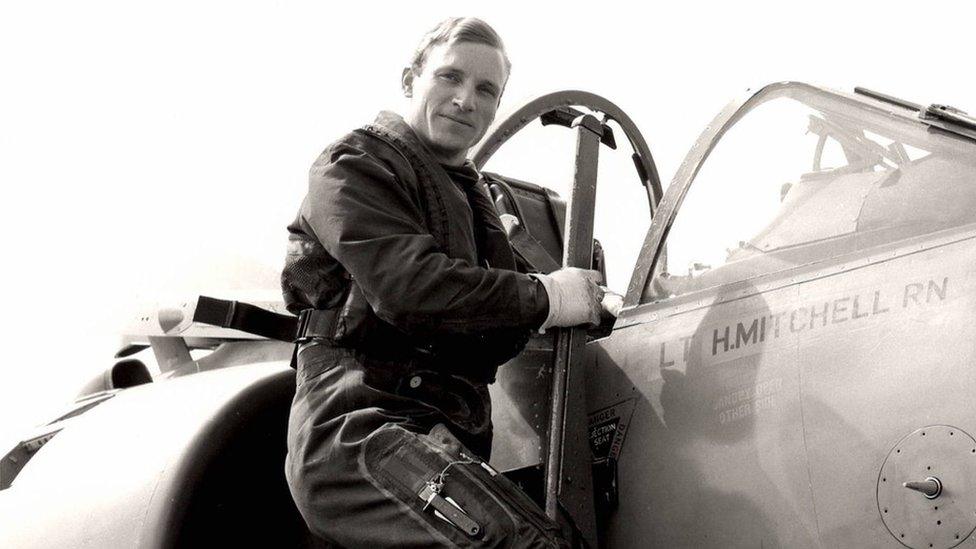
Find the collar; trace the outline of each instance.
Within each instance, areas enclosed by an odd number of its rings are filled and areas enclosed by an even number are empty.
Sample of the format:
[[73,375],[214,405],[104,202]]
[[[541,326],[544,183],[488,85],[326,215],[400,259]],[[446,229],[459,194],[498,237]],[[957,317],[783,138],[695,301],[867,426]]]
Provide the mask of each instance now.
[[480,179],[480,175],[470,160],[465,160],[465,163],[460,166],[453,166],[441,164],[441,166],[451,179],[462,186],[466,189],[472,188]]
[[400,114],[390,111],[381,111],[374,120],[373,125],[382,128],[397,138],[419,155],[430,161],[431,164],[438,165],[450,173],[457,173],[467,178],[472,177],[476,180],[480,178],[480,174],[472,162],[467,158],[461,166],[448,166],[440,163],[415,132],[405,121]]

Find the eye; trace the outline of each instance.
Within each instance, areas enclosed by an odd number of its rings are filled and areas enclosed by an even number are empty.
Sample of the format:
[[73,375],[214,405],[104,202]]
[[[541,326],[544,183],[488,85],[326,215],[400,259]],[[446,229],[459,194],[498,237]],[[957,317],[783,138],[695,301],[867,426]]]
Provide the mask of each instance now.
[[440,78],[450,82],[457,83],[461,82],[460,76],[456,73],[448,72],[450,73],[444,73],[440,75]]
[[485,86],[487,87],[481,87],[479,88],[479,92],[490,97],[495,98],[497,97],[497,92],[494,88]]

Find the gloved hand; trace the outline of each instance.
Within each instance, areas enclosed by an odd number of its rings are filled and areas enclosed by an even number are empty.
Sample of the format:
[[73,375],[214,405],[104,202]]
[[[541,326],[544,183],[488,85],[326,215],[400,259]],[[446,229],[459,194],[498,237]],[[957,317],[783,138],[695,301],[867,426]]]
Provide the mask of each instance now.
[[605,287],[600,286],[604,291],[604,296],[602,300],[603,318],[606,319],[608,315],[616,318],[619,314],[620,310],[623,305],[623,296],[612,291]]
[[601,275],[597,271],[574,268],[563,268],[548,275],[542,274],[531,275],[542,283],[548,295],[549,305],[549,312],[545,321],[539,329],[540,333],[551,327],[565,327],[586,324],[597,325],[600,321],[600,315],[603,308],[601,302],[605,293],[598,284],[601,280]]
[[519,219],[515,216],[510,214],[501,214],[499,217],[503,225],[504,230],[510,239],[512,238],[513,234],[517,227],[521,224]]

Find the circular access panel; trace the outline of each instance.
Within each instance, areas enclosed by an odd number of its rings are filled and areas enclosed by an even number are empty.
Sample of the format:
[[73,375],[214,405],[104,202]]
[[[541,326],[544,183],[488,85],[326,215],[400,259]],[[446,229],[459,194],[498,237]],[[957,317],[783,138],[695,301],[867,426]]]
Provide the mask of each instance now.
[[955,426],[935,425],[919,429],[900,440],[887,456],[878,477],[877,498],[881,517],[889,532],[906,547],[924,549],[947,549],[962,543],[976,528],[976,439]]

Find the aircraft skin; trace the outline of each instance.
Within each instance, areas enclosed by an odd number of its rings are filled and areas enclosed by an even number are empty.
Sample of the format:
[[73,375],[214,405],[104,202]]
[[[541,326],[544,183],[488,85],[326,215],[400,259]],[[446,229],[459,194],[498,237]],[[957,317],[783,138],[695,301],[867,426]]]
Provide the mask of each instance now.
[[[226,344],[250,355],[251,363],[126,388],[76,418],[65,420],[58,433],[34,455],[9,488],[0,492],[0,547],[132,548],[230,546],[300,546],[304,530],[283,481],[285,423],[294,386],[294,372],[288,366],[289,349],[279,342],[238,342]],[[274,362],[253,362],[263,355],[274,357]]]
[[[976,391],[976,378],[972,371],[974,330],[968,314],[976,305],[976,216],[963,213],[932,232],[916,226],[920,217],[953,217],[951,209],[972,209],[971,173],[960,169],[962,181],[921,180],[886,189],[882,177],[871,174],[855,208],[864,225],[878,203],[885,205],[879,216],[892,226],[905,219],[911,236],[880,245],[866,244],[851,252],[808,263],[800,261],[759,276],[729,277],[712,287],[670,299],[649,298],[635,305],[643,290],[636,271],[625,308],[609,336],[588,343],[586,382],[591,448],[617,459],[619,500],[600,541],[612,547],[948,547],[967,542],[976,525],[976,439],[970,396]],[[651,272],[669,225],[700,166],[725,131],[761,99],[804,85],[773,85],[720,113],[690,154],[662,201],[636,269]],[[941,495],[931,501],[901,483],[925,480],[929,475],[946,479]],[[496,459],[510,466],[534,462],[501,443]],[[526,431],[501,412],[495,418],[512,434]],[[851,96],[844,98],[877,109],[877,102]],[[898,467],[902,449],[912,460]],[[505,407],[518,406],[499,395]],[[732,262],[726,268],[750,270]],[[498,385],[518,385],[503,378]]]
[[[974,329],[968,315],[976,303],[974,224],[969,223],[824,261],[724,285],[680,299],[652,302],[626,311],[609,337],[591,344],[596,359],[587,384],[590,411],[633,397],[636,403],[619,460],[620,504],[606,537],[610,546],[783,546],[788,547],[953,546],[966,540],[976,526],[971,494],[976,474],[976,443],[968,434],[976,432],[971,402],[976,383],[972,369]],[[942,424],[960,447],[943,448],[937,440],[911,450],[923,458],[890,480],[881,469],[905,436]],[[900,484],[938,474],[953,476],[954,486],[932,501]],[[903,199],[924,209],[927,195],[913,196],[909,187]],[[673,189],[660,208],[663,217],[680,189]],[[897,510],[908,523],[897,524],[882,517]],[[945,429],[931,429],[929,434],[945,438]]]
[[[820,260],[768,269],[778,257],[736,252],[744,257],[701,276],[741,272],[702,289],[669,296],[662,288],[681,279],[663,276],[666,236],[702,164],[722,135],[752,108],[776,94],[822,96],[905,122],[914,120],[905,108],[786,82],[774,85],[730,105],[707,129],[682,166],[656,211],[621,313],[609,335],[587,343],[584,359],[590,446],[595,458],[612,458],[616,464],[616,504],[598,503],[610,515],[600,533],[601,545],[611,547],[945,547],[976,544],[976,422],[971,410],[976,378],[972,368],[976,330],[970,320],[976,307],[976,220],[919,231],[875,245],[868,242]],[[143,339],[161,353],[166,336],[225,338],[222,346],[204,359],[171,363],[169,379],[122,390],[85,413],[64,420],[59,432],[31,458],[9,488],[0,491],[0,546],[164,547],[196,542],[272,540],[307,543],[281,484],[251,487],[257,474],[280,475],[284,449],[283,424],[294,381],[287,366],[291,346],[215,328],[189,326],[188,315],[168,311],[148,320]],[[550,369],[547,342],[537,337],[528,351],[502,370],[492,390],[496,436],[492,464],[505,472],[539,464],[548,398],[540,379]],[[925,196],[944,196],[937,185],[891,188],[875,180],[865,182],[882,201],[881,219],[945,206]],[[901,484],[939,477],[943,490],[934,500]],[[236,513],[200,510],[199,493],[223,502]],[[252,424],[268,431],[251,435],[250,446],[231,445]],[[965,186],[950,200],[963,212],[971,210]],[[225,469],[231,473],[207,490],[196,486]],[[972,148],[965,128],[950,136]],[[260,462],[247,461],[257,448],[267,448]]]
[[[749,286],[715,292],[694,308],[677,312],[673,306],[649,306],[633,311],[630,325],[593,344],[596,360],[587,385],[591,411],[634,399],[634,409],[619,460],[619,505],[607,537],[610,546],[862,547],[898,545],[880,520],[877,495],[879,472],[890,450],[902,437],[924,426],[944,424],[975,433],[971,396],[976,389],[972,368],[974,328],[965,320],[976,303],[974,231],[945,236],[946,243],[930,242],[900,250],[898,256],[855,269],[811,274],[807,282],[771,281],[768,291]],[[973,526],[970,507],[966,519],[958,533],[968,536]],[[744,336],[756,322],[759,335]]]

